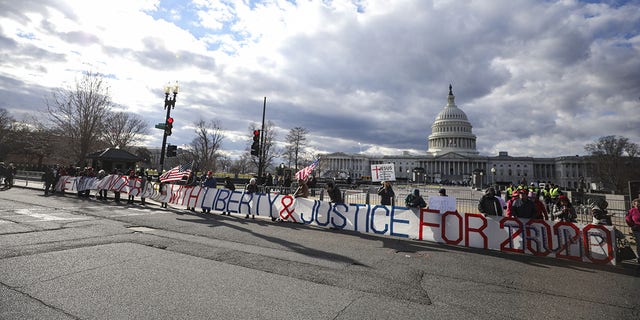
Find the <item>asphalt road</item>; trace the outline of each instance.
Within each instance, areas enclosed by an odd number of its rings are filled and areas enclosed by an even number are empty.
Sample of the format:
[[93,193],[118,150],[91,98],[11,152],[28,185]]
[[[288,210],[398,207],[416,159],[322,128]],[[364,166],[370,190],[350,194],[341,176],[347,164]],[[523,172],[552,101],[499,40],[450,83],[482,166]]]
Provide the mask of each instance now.
[[640,281],[636,265],[605,266],[447,246],[432,243],[372,236],[287,223],[275,223],[260,217],[253,220],[237,215],[201,214],[175,208],[163,209],[156,204],[117,205],[111,201],[82,200],[73,195],[45,197],[38,189],[14,188],[0,192],[0,319],[538,319],[545,318],[582,319],[640,319]]

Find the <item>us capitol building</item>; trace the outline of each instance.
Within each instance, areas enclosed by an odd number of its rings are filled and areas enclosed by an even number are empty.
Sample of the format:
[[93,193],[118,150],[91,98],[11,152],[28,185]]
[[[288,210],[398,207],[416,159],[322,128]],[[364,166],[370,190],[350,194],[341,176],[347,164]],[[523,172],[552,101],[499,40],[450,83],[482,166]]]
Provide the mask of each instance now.
[[364,179],[370,178],[372,164],[394,164],[396,180],[405,180],[420,183],[440,183],[469,184],[475,186],[494,184],[544,182],[550,181],[565,189],[576,189],[583,182],[590,186],[590,178],[587,173],[588,162],[584,157],[574,156],[566,156],[551,158],[515,157],[502,150],[497,156],[482,156],[476,149],[476,137],[472,131],[472,126],[463,110],[456,106],[451,84],[450,84],[447,103],[437,116],[432,126],[432,132],[428,137],[428,149],[425,155],[412,155],[407,152],[398,156],[370,156],[359,154],[333,153],[320,156],[319,170],[322,177],[330,177]]

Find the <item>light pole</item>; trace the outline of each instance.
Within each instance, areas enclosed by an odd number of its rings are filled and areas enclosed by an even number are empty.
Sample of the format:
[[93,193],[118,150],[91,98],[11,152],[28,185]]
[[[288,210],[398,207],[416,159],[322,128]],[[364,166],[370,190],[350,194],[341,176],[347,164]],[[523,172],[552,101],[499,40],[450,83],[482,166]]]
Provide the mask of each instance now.
[[483,186],[483,171],[480,171],[480,177],[479,190],[482,190]]
[[496,168],[494,167],[491,168],[492,178],[492,184],[495,184],[495,182]]
[[[166,110],[165,126],[170,118],[170,111],[175,108],[175,104],[177,95],[179,90],[179,87],[177,81],[173,87],[169,83],[164,87],[165,93],[164,109]],[[163,134],[163,139],[161,148],[160,163],[160,167],[159,174],[163,173],[164,160],[165,156],[165,152],[167,136],[167,130],[165,130]],[[170,93],[173,93],[173,98],[170,97]]]

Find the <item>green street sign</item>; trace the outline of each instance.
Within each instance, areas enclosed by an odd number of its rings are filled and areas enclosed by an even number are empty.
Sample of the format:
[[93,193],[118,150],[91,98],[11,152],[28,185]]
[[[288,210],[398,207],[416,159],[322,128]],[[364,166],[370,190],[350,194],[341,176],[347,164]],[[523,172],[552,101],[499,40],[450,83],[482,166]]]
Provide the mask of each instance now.
[[166,128],[166,124],[164,123],[159,123],[155,125],[155,128],[163,130],[167,129]]

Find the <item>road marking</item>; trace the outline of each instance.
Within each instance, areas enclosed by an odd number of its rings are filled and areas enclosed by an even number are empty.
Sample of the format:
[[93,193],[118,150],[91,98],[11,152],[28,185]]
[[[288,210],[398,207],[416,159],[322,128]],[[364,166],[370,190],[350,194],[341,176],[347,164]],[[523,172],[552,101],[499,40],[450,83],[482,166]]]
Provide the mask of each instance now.
[[[20,215],[29,216],[38,219],[38,221],[49,221],[72,220],[87,220],[87,218],[81,217],[75,217],[71,214],[67,212],[57,212],[54,214],[45,213],[41,213],[33,212],[39,209],[18,209],[14,212]],[[43,210],[42,208],[38,210]],[[61,216],[66,215],[68,216]]]

